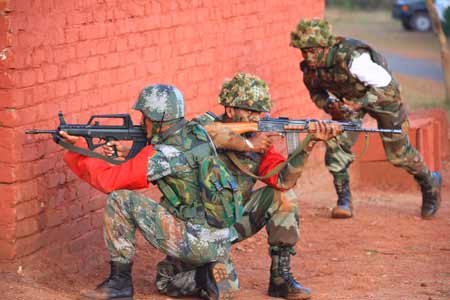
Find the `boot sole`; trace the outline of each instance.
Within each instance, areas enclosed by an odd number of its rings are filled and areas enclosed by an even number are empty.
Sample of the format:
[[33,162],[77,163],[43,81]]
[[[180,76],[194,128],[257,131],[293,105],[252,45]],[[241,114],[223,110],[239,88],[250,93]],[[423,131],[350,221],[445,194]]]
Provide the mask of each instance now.
[[269,290],[268,295],[272,297],[282,298],[290,300],[306,300],[311,298],[311,294],[303,294],[287,295],[284,293],[279,293],[270,291]]
[[218,288],[219,292],[219,296],[216,300],[231,300],[233,297],[233,292],[226,290],[231,290],[227,281],[230,280],[230,277],[227,270],[225,265],[222,263],[217,263],[212,267],[211,271],[211,275],[215,282]]
[[442,178],[440,174],[438,172],[437,178],[438,176],[437,182],[438,180],[438,196],[435,209],[431,212],[423,212],[422,210],[421,215],[422,219],[428,220],[433,219],[436,215],[441,205],[442,198],[441,194],[442,186]]
[[352,218],[353,216],[353,214],[351,210],[347,210],[340,207],[334,207],[331,214],[332,218],[336,218],[340,219],[347,218]]
[[95,298],[84,296],[79,296],[78,299],[82,300],[91,299],[108,300],[134,300],[134,298],[132,297],[128,297],[122,298],[124,297],[118,298]]
[[83,300],[89,299],[98,300],[134,300],[133,296],[129,297],[110,298],[101,297],[103,298],[96,297],[93,295],[91,296],[82,294],[78,296],[78,299]]

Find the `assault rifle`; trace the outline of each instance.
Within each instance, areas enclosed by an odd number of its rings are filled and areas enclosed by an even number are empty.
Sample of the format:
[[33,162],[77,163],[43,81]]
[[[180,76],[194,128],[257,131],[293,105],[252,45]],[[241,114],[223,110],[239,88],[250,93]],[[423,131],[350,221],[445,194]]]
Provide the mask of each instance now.
[[[65,120],[62,112],[58,112],[58,116],[60,124],[56,130],[27,130],[25,134],[49,134],[53,136],[53,140],[66,149],[85,155],[102,159],[113,164],[121,164],[124,160],[117,160],[117,152],[114,148],[115,154],[110,158],[94,152],[95,149],[104,145],[108,142],[114,140],[124,140],[132,141],[133,143],[128,155],[125,159],[127,160],[135,156],[147,143],[146,133],[142,127],[137,125],[133,125],[130,115],[126,114],[114,114],[92,115],[87,124],[67,124]],[[74,146],[63,141],[58,131],[65,131],[70,135],[82,137],[85,139],[90,151]],[[121,122],[121,124],[115,125],[100,125],[100,120],[112,123]]]
[[[222,125],[227,127],[233,131],[240,134],[251,132],[277,132],[286,136],[286,141],[289,154],[299,146],[298,133],[312,133],[315,131],[315,127],[310,125],[312,123],[321,121],[330,124],[335,124],[341,126],[343,132],[348,131],[352,132],[379,133],[400,134],[402,133],[401,129],[366,128],[361,127],[359,123],[353,122],[345,122],[330,120],[306,119],[290,119],[285,117],[271,118],[269,116],[265,116],[260,120],[256,122],[242,122],[222,123]],[[214,114],[207,112],[212,118],[217,118]]]

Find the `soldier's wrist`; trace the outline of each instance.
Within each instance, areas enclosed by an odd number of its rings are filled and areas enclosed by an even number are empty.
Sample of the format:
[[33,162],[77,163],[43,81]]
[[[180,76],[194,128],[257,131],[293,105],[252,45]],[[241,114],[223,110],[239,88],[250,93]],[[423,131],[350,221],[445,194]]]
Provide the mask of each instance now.
[[254,150],[255,148],[253,144],[250,140],[246,139],[245,138],[245,142],[246,144],[250,150]]
[[307,152],[311,152],[315,145],[315,144],[319,141],[315,139],[311,139],[306,145],[305,150]]

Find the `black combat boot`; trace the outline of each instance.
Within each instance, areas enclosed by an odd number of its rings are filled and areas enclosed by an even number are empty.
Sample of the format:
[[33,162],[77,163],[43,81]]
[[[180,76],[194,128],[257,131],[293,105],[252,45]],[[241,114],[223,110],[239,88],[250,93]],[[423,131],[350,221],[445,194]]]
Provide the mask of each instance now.
[[353,215],[353,209],[350,189],[349,184],[349,179],[334,179],[334,184],[336,191],[338,197],[337,206],[333,208],[331,214],[333,218],[351,218]]
[[441,200],[441,194],[442,178],[439,172],[431,172],[431,178],[418,175],[414,177],[419,184],[421,189],[422,195],[422,205],[421,214],[423,219],[429,219],[433,217],[439,209]]
[[209,263],[197,269],[196,277],[196,281],[201,288],[200,295],[202,299],[209,300],[232,300],[234,290],[231,285],[231,281],[236,280],[236,278],[233,279],[227,270],[225,264],[218,262],[212,262],[214,263]]
[[158,291],[162,294],[173,297],[181,297],[194,295],[198,296],[201,288],[197,285],[196,276],[197,270],[193,267],[171,256],[167,256],[166,258],[158,263],[156,268],[157,270],[155,283]]
[[290,256],[295,253],[291,247],[280,247],[277,249],[271,249],[271,256],[272,260],[270,274],[270,282],[268,292],[269,295],[273,297],[280,297],[292,300],[296,300],[311,299],[311,290],[302,286],[293,276],[290,272]]
[[133,294],[134,294],[132,282],[132,263],[127,264],[111,261],[111,272],[108,278],[103,282],[97,286],[95,290],[90,290],[82,291],[81,294],[82,297],[90,299],[109,300],[133,300]]

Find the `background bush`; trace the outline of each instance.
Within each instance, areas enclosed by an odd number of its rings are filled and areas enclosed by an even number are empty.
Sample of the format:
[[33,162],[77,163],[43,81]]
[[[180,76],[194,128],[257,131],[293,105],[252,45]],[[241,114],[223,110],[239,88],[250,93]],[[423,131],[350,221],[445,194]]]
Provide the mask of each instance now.
[[336,7],[348,9],[391,9],[393,4],[394,0],[326,0],[326,6],[329,7]]

